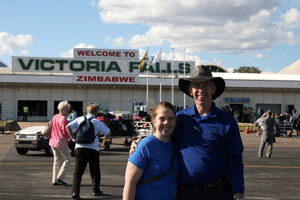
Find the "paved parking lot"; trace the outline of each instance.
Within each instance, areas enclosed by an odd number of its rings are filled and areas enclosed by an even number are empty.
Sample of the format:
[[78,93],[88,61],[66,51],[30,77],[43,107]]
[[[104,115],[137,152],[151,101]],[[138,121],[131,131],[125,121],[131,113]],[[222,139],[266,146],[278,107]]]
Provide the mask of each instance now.
[[[241,133],[245,149],[244,153],[245,175],[245,195],[246,199],[291,200],[296,199],[300,199],[299,191],[300,185],[300,137],[294,136],[290,138],[281,137],[276,139],[272,158],[258,158],[257,153],[260,140],[254,133],[250,134]],[[72,175],[74,171],[74,157],[71,163],[69,170],[66,176],[66,181],[70,184],[67,186],[53,186],[51,182],[53,158],[47,156],[42,152],[29,151],[26,156],[18,155],[13,145],[13,133],[0,134],[0,199],[71,199],[71,193]],[[101,151],[100,156],[102,178],[101,183],[101,188],[106,195],[104,196],[95,198],[91,196],[92,192],[88,167],[83,178],[81,189],[81,196],[85,199],[122,199],[122,193],[124,181],[124,176],[128,154],[128,148],[123,145],[124,139],[113,140],[114,143],[119,143],[119,145],[111,145],[110,151],[103,151],[104,147],[100,146]]]

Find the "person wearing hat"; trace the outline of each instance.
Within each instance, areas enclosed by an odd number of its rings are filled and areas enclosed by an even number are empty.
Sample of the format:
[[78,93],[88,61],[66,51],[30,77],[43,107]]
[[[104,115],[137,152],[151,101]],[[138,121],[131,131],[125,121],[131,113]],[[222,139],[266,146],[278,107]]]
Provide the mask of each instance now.
[[[188,200],[199,199],[203,200],[214,199],[231,200],[235,199],[244,200],[244,168],[242,160],[243,146],[237,122],[233,117],[215,106],[214,100],[220,96],[225,89],[225,81],[220,77],[213,77],[210,70],[206,66],[197,65],[191,77],[179,79],[179,87],[182,92],[193,98],[195,102],[194,106],[179,111],[176,115],[178,121],[174,130],[173,135],[177,144],[180,159],[179,160],[180,167],[179,174],[179,187],[177,199],[183,200],[188,199]],[[134,153],[134,147],[137,146],[136,142],[132,142],[130,153]]]

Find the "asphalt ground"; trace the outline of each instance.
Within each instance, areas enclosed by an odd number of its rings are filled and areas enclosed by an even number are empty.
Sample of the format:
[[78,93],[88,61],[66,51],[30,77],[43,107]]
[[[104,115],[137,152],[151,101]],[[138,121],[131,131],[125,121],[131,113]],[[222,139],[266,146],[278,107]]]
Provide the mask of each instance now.
[[[293,135],[291,138],[277,137],[274,146],[273,153],[271,158],[258,158],[258,147],[261,139],[254,133],[249,134],[241,133],[245,149],[244,154],[245,176],[245,199],[272,200],[289,200],[300,199],[300,195],[299,191],[300,185],[300,136]],[[18,200],[23,199],[71,199],[72,175],[74,171],[74,164],[75,158],[73,158],[65,179],[68,183],[68,186],[55,186],[51,185],[53,157],[46,156],[44,152],[33,151],[29,151],[26,156],[18,155],[13,145],[13,133],[0,134],[0,199]],[[88,166],[82,180],[81,195],[82,199],[122,199],[122,194],[124,182],[124,175],[128,156],[128,147],[123,145],[125,138],[120,139],[113,139],[112,142],[118,144],[112,144],[109,151],[104,151],[103,143],[100,147],[100,165],[102,177],[101,182],[101,188],[105,195],[97,198],[92,196],[92,189]]]

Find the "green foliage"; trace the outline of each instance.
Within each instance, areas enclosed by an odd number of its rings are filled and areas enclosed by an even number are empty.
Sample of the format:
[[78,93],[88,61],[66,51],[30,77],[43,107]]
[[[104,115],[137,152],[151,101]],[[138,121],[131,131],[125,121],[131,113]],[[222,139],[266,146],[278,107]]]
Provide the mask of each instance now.
[[255,67],[251,66],[253,67],[246,66],[242,66],[244,67],[240,67],[239,69],[234,69],[233,73],[261,73],[262,71],[257,68],[259,67]]

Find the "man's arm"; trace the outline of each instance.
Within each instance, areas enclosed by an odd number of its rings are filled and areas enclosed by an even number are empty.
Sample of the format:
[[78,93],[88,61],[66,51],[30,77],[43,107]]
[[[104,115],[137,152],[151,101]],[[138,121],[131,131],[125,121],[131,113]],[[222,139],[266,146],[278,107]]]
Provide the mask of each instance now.
[[266,114],[268,113],[264,113],[259,119],[258,118],[256,122],[258,122],[263,118],[268,115]]
[[226,148],[228,164],[229,173],[229,177],[231,181],[233,191],[235,199],[243,198],[244,194],[244,174],[243,155],[243,151],[244,149],[239,130],[238,125],[236,121],[233,121],[228,131],[229,137],[226,143]]
[[135,151],[135,148],[139,147],[137,146],[138,142],[139,142],[143,139],[141,137],[137,139],[133,141],[132,141],[129,152],[131,156]]
[[72,130],[68,124],[66,127],[67,132],[69,135],[71,140],[75,143],[76,141],[74,134]]

